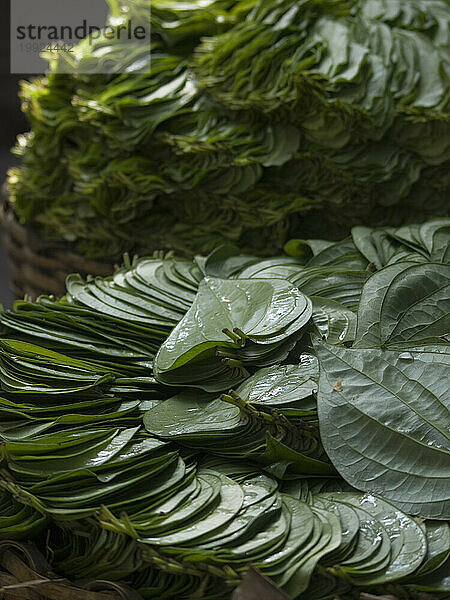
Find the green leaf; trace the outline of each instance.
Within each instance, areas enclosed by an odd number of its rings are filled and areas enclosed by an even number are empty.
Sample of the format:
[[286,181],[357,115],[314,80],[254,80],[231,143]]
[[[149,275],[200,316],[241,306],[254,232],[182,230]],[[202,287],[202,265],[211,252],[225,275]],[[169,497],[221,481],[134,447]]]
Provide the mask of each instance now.
[[277,440],[269,433],[267,433],[266,442],[266,449],[258,459],[264,464],[273,467],[270,471],[278,475],[281,479],[285,471],[291,475],[295,474],[304,476],[311,475],[325,476],[334,475],[335,471],[330,464],[316,459],[306,455],[288,446]]
[[318,334],[329,343],[334,344],[342,344],[346,342],[350,342],[355,339],[357,323],[357,318],[354,312],[335,301],[327,298],[322,298],[318,296],[310,296],[313,307],[312,322],[313,322]]
[[380,523],[389,536],[391,549],[388,563],[384,566],[378,564],[373,572],[367,572],[369,563],[361,564],[361,572],[357,576],[358,585],[374,585],[383,584],[401,579],[413,572],[420,566],[426,554],[427,545],[425,536],[420,526],[412,519],[383,499],[370,494],[362,495],[344,492],[330,494],[330,496],[348,504],[353,507],[361,508]]
[[[155,375],[162,383],[193,385],[209,391],[220,391],[240,383],[248,374],[243,368],[246,361],[256,362],[258,356],[276,349],[302,328],[308,321],[312,312],[310,300],[289,283],[281,279],[250,279],[228,280],[205,278],[200,285],[198,293],[191,308],[160,348],[155,361]],[[246,341],[254,343],[247,350]],[[218,348],[224,349],[215,357]],[[210,378],[216,372],[215,382]]]
[[432,518],[448,518],[450,508],[447,483],[450,448],[448,433],[450,429],[446,376],[450,362],[450,352],[429,350],[404,352],[369,349],[344,349],[316,341],[315,345],[320,365],[318,406],[321,434],[325,449],[340,474],[355,488],[379,494],[406,512]]
[[300,411],[315,411],[316,402],[312,397],[318,390],[318,377],[319,373],[317,359],[311,355],[301,355],[299,365],[278,365],[261,369],[237,388],[236,392],[243,400],[263,410],[266,408],[279,410],[296,408]]
[[195,392],[185,392],[167,400],[153,408],[144,415],[144,424],[147,430],[154,435],[164,438],[181,438],[198,434],[204,435],[210,432],[219,432],[232,429],[241,421],[241,413],[239,408],[207,394]]
[[417,341],[431,337],[445,336],[450,330],[450,265],[428,263],[417,265],[406,263],[397,263],[378,272],[364,285],[358,316],[358,324],[355,347],[366,347],[381,346],[406,341]]

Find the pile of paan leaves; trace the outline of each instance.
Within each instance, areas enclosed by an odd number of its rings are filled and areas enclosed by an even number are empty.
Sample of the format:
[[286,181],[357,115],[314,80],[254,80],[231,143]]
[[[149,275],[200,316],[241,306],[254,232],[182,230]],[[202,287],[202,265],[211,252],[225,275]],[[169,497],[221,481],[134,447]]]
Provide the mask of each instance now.
[[19,137],[16,149],[22,164],[9,174],[10,200],[21,220],[37,228],[44,238],[68,240],[82,255],[118,260],[124,251],[144,254],[158,247],[188,256],[209,252],[224,242],[237,243],[241,249],[264,256],[278,253],[291,235],[344,237],[352,224],[397,225],[448,215],[450,159],[449,81],[450,65],[450,16],[447,0],[276,0],[191,0],[187,2],[160,0],[151,0],[108,0],[115,27],[131,15],[134,23],[151,21],[151,58],[145,42],[136,48],[100,37],[92,46],[83,41],[74,53],[50,52],[50,74],[22,84],[22,106],[32,129]]
[[284,256],[266,259],[239,254],[227,245],[193,261],[166,256],[130,260],[110,278],[84,281],[77,275],[68,276],[66,296],[58,300],[48,297],[16,302],[14,310],[0,313],[0,433],[1,445],[0,538],[32,541],[49,551],[55,571],[77,582],[108,578],[127,582],[146,599],[229,598],[251,565],[269,578],[290,598],[355,598],[359,591],[395,593],[400,597],[449,597],[450,511],[449,499],[450,219],[382,231],[357,226],[349,239],[336,243],[319,240],[290,240]]

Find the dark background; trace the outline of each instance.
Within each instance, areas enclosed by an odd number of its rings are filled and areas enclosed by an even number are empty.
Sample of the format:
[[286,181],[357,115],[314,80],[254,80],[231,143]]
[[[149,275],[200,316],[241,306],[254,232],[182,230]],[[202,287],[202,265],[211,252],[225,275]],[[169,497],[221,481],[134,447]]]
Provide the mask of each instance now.
[[[20,109],[20,101],[18,97],[18,84],[21,79],[27,78],[26,75],[10,75],[9,26],[10,21],[9,8],[10,0],[1,0],[2,18],[0,22],[0,138],[0,185],[5,181],[7,169],[18,160],[11,154],[10,149],[14,145],[17,134],[28,130],[28,124]],[[2,246],[0,246],[0,304],[10,306],[13,300],[9,285],[5,253]]]

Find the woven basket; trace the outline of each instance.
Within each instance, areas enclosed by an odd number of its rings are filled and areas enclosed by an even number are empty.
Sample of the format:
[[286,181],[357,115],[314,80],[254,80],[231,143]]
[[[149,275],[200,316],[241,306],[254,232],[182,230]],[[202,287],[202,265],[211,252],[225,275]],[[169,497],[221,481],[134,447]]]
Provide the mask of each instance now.
[[61,297],[65,292],[65,278],[70,273],[79,273],[84,277],[88,275],[101,276],[110,275],[114,269],[113,264],[88,260],[74,252],[72,246],[65,242],[47,242],[42,240],[32,228],[20,224],[13,210],[5,198],[0,206],[0,224],[3,229],[3,244],[7,252],[12,291],[17,298],[22,298],[27,295],[33,298],[43,294],[53,294]]
[[141,596],[135,591],[124,585],[113,582],[101,581],[91,582],[83,588],[70,583],[67,579],[61,578],[52,572],[43,555],[31,544],[25,544],[12,541],[1,541],[0,546],[0,600],[142,600]]

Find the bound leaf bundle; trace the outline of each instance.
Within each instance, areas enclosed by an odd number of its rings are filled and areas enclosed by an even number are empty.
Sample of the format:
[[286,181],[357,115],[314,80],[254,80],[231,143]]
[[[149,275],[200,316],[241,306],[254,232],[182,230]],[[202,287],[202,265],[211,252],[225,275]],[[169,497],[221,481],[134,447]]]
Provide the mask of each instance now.
[[200,284],[197,295],[189,311],[173,331],[158,353],[155,365],[158,379],[164,383],[190,385],[214,392],[239,383],[249,374],[245,366],[264,366],[282,361],[293,347],[301,329],[310,319],[312,308],[310,300],[288,281],[280,279],[246,279],[226,280],[206,277]]
[[[90,45],[82,42],[75,56],[52,58],[50,75],[22,85],[22,101],[33,131],[20,137],[15,151],[22,157],[22,166],[10,172],[10,198],[21,220],[37,226],[44,237],[72,241],[83,255],[117,260],[124,251],[147,252],[156,248],[176,249],[178,255],[208,252],[222,242],[239,242],[240,248],[262,255],[279,253],[285,241],[292,235],[334,235],[337,239],[354,224],[393,225],[448,214],[449,181],[449,15],[446,0],[413,0],[406,6],[398,0],[311,0],[271,2],[214,0],[185,3],[152,0],[152,47],[148,73],[141,71],[148,58],[147,44],[132,54],[128,48],[101,38]],[[149,18],[149,0],[111,1],[113,24],[127,15],[136,20]],[[115,66],[111,75],[88,75],[95,60]],[[58,73],[68,60],[74,75]]]
[[233,246],[223,246],[192,261],[163,255],[128,262],[111,277],[83,280],[77,275],[68,276],[66,297],[17,302],[13,311],[0,312],[0,539],[31,540],[47,551],[55,571],[79,583],[99,578],[124,581],[146,599],[228,599],[247,574],[269,584],[282,597],[298,599],[356,598],[360,593],[447,598],[450,548],[449,429],[450,221],[442,220],[409,227],[380,229],[358,228],[343,242],[293,239],[286,246],[287,255],[265,259],[239,254]]

